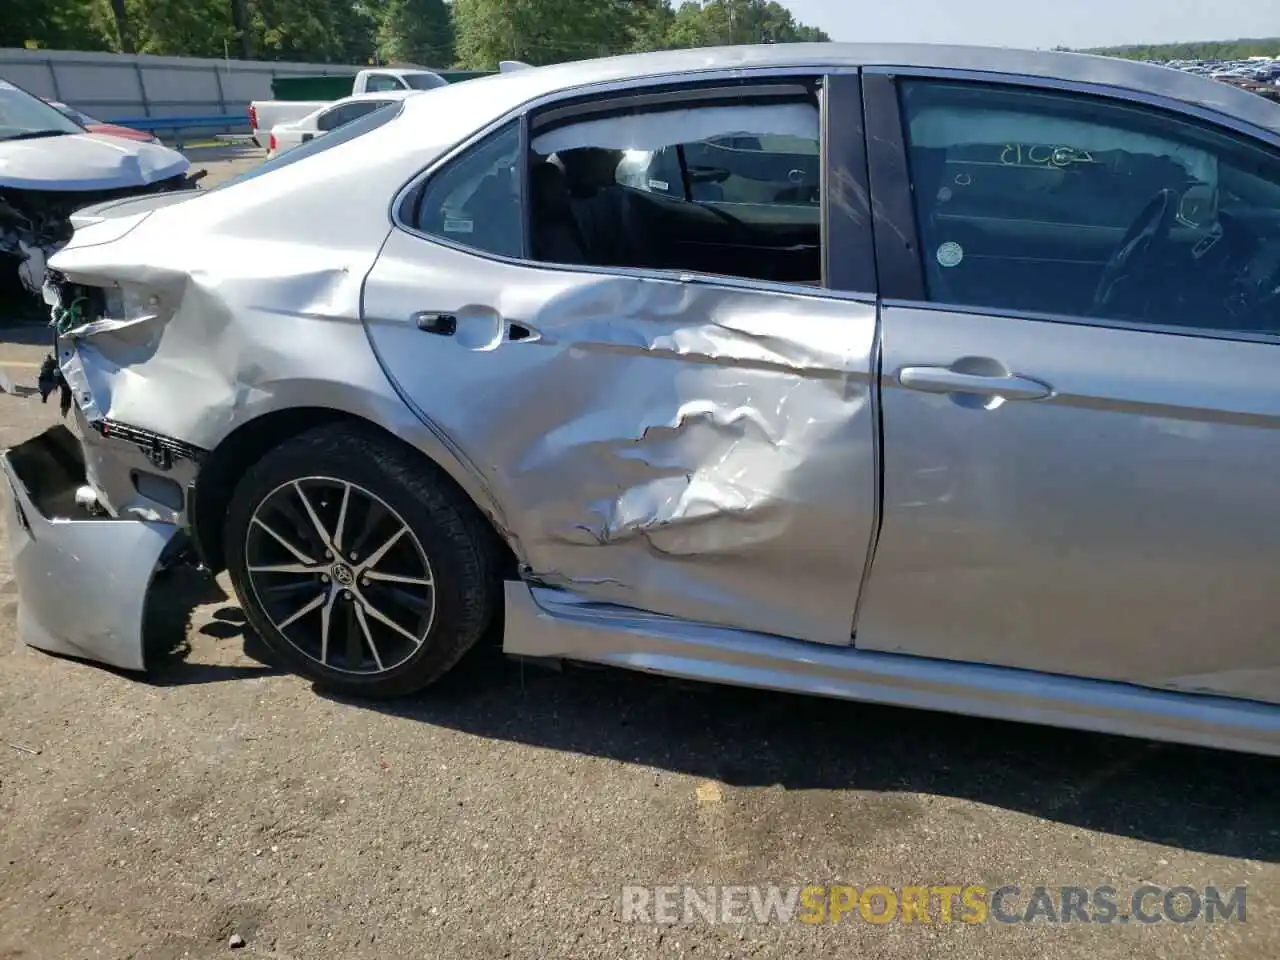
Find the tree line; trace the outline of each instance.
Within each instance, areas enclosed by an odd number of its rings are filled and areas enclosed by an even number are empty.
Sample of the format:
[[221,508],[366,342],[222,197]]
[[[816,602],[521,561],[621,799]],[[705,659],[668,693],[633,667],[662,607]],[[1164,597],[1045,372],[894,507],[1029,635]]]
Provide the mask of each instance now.
[[499,60],[510,59],[539,64],[627,52],[736,43],[818,41],[830,39],[823,31],[797,22],[787,9],[773,0],[623,0],[0,0],[0,46],[335,63],[411,63],[436,68],[495,69]]
[[1152,45],[1133,45],[1094,49],[1087,52],[1131,59],[1156,60],[1214,60],[1229,61],[1242,60],[1255,56],[1273,57],[1280,55],[1280,36],[1272,38],[1193,42]]

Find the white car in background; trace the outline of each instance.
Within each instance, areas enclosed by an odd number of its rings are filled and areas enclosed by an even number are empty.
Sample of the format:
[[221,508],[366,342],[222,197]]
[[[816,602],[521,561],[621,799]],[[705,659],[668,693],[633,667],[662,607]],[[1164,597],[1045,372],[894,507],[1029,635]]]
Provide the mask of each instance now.
[[278,124],[271,129],[268,139],[268,159],[299,145],[338,128],[383,106],[425,92],[420,90],[387,90],[374,93],[356,94],[324,105],[299,120]]
[[[149,194],[185,190],[195,186],[187,157],[157,142],[89,130],[61,110],[7,81],[0,80],[0,310],[10,308],[3,295],[12,286],[26,301],[29,294],[39,304],[47,259],[72,237],[71,215],[76,211],[101,202]],[[15,272],[19,285],[12,284]]]

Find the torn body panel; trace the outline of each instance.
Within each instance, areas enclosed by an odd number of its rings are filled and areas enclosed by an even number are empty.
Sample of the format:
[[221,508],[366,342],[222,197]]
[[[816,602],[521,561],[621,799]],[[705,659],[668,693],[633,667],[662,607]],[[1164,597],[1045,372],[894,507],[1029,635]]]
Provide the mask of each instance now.
[[[333,229],[344,228],[342,241],[311,246],[262,238],[257,224],[225,226],[216,204],[211,215],[203,193],[177,206],[132,200],[93,208],[69,245],[51,263],[53,310],[82,297],[92,307],[64,320],[56,357],[73,401],[91,483],[112,515],[128,514],[187,525],[186,503],[173,494],[197,484],[202,457],[242,426],[273,412],[309,408],[348,414],[375,423],[418,448],[442,466],[503,529],[498,512],[473,470],[461,464],[441,437],[406,409],[376,360],[359,317],[360,287],[388,230],[385,221],[372,221],[368,235],[361,235],[350,219],[333,221]],[[182,221],[182,242],[173,242],[172,217]]]
[[[875,304],[779,289],[759,290],[706,278],[696,281],[603,275],[481,261],[397,231],[390,236],[364,290],[371,342],[406,400],[457,444],[507,510],[515,539],[537,582],[574,589],[591,598],[687,619],[836,644],[847,644],[875,517],[875,426],[870,377],[876,320]],[[411,319],[424,308],[453,317],[451,334],[432,337]],[[422,289],[433,290],[433,302],[422,303]]]
[[[32,647],[139,671],[145,668],[143,644],[144,615],[154,575],[175,546],[181,530],[174,524],[92,515],[77,498],[77,491],[86,483],[77,439],[61,424],[4,453],[1,463],[9,485],[6,516],[13,571],[19,594],[18,621],[20,638]],[[84,602],[91,597],[104,598],[104,602]]]
[[188,191],[191,185],[184,169],[181,173],[157,181],[91,190],[61,190],[53,188],[14,188],[0,179],[0,252],[16,260],[20,284],[32,295],[40,295],[48,259],[68,242],[73,232],[73,217],[80,208],[134,196]]

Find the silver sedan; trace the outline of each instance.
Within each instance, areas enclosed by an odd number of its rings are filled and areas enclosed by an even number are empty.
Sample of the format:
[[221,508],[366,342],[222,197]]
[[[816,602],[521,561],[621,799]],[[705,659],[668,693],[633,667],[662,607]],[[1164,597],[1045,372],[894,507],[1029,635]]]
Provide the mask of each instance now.
[[529,69],[457,84],[389,105],[212,190],[106,203],[77,213],[74,239],[52,259],[45,292],[60,337],[47,388],[61,392],[71,422],[6,452],[22,634],[34,647],[145,670],[141,615],[160,570],[185,561],[228,571],[250,622],[281,662],[331,689],[373,697],[410,694],[438,679],[492,627],[510,654],[587,661],[693,678],[1280,754],[1280,495],[1280,108],[1261,97],[1165,67],[1071,54],[934,46],[782,45],[659,53]]

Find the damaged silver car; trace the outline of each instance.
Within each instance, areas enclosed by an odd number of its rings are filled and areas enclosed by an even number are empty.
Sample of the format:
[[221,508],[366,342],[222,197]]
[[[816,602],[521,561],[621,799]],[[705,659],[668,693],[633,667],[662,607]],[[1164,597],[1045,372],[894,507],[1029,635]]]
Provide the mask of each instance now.
[[1280,358],[1280,111],[1250,93],[1155,66],[1079,55],[952,47],[784,45],[659,53],[511,72],[397,102],[211,190],[114,201],[77,213],[73,240],[52,258],[44,292],[56,318],[71,421],[5,454],[23,637],[35,646],[143,670],[142,609],[156,571],[191,550],[209,570],[227,569],[250,623],[283,663],[329,688],[370,697],[406,694],[431,684],[499,621],[509,654],[588,661],[691,678],[1280,754],[1280,608],[1274,603],[1280,411],[1273,369]]
[[102,134],[92,134],[65,113],[7,82],[0,80],[0,289],[11,289],[39,301],[48,257],[72,237],[71,213],[80,208],[114,198],[191,188],[190,162],[180,153],[153,142],[130,141]]

